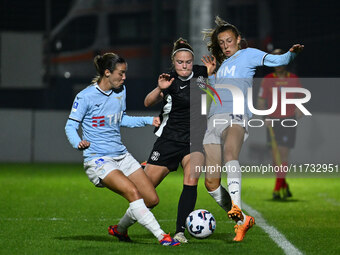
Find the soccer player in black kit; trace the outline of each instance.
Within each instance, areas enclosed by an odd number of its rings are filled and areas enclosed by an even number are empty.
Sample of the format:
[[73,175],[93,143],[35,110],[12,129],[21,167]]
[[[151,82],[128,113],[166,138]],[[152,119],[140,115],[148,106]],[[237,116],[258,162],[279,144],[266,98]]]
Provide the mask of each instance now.
[[[158,81],[158,86],[146,96],[144,103],[146,107],[152,106],[163,101],[163,107],[160,115],[161,125],[155,129],[155,133],[158,137],[151,152],[144,171],[151,180],[155,187],[171,172],[176,171],[180,163],[184,170],[183,188],[182,193],[179,201],[178,208],[176,228],[174,239],[182,243],[188,242],[184,234],[185,228],[185,221],[190,212],[194,209],[197,197],[197,186],[199,173],[195,173],[195,166],[202,166],[204,162],[203,146],[202,144],[207,122],[206,118],[200,114],[201,106],[200,108],[202,90],[197,86],[197,81],[204,82],[207,77],[207,69],[205,66],[193,65],[194,55],[192,47],[188,44],[186,40],[179,38],[174,44],[171,57],[173,65],[173,71],[169,73],[160,75]],[[190,125],[193,120],[201,125]]]

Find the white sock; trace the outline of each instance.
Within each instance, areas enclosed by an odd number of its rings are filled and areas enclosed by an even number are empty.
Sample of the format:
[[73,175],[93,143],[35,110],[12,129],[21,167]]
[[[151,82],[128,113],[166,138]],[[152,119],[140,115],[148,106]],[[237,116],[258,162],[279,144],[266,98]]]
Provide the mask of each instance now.
[[210,192],[208,190],[208,192],[215,200],[218,204],[223,209],[227,212],[231,209],[231,198],[229,194],[225,188],[221,185],[215,190]]
[[[228,174],[227,179],[229,193],[234,204],[237,205],[242,211],[241,198],[241,193],[242,175],[240,165],[238,160],[231,160],[225,164],[226,169]],[[236,223],[238,224],[242,224],[245,222],[240,221]],[[242,212],[244,219],[244,221],[246,217],[244,213]]]
[[130,206],[124,215],[120,220],[118,224],[118,225],[117,229],[119,233],[127,233],[127,229],[137,221],[133,216],[131,212]]
[[130,203],[130,208],[132,216],[142,225],[150,231],[158,240],[161,240],[165,237],[162,235],[166,233],[161,229],[159,224],[154,216],[151,212],[146,206],[143,199],[139,199]]

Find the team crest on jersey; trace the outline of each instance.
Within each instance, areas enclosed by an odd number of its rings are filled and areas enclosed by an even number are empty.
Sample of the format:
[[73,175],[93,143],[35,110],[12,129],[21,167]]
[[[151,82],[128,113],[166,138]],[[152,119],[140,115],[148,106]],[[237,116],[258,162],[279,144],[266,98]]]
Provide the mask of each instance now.
[[204,77],[203,76],[199,76],[197,79],[197,84],[199,88],[205,88],[206,87],[206,83]]
[[78,102],[74,102],[73,106],[72,107],[72,112],[76,112],[78,107]]
[[158,161],[160,154],[158,151],[153,151],[151,158],[152,161]]

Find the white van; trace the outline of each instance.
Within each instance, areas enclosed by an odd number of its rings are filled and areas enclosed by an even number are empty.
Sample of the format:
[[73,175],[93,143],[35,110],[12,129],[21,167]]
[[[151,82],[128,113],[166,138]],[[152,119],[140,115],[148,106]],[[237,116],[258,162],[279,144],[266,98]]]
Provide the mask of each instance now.
[[[152,0],[77,0],[65,18],[55,27],[51,33],[49,46],[50,52],[50,64],[49,68],[51,87],[60,88],[66,91],[71,85],[73,94],[89,84],[91,80],[96,74],[93,62],[95,55],[110,52],[116,53],[125,59],[128,63],[127,86],[134,88],[128,90],[130,98],[132,93],[140,96],[144,95],[154,87],[157,77],[153,77],[153,51],[152,30],[154,26],[152,22]],[[170,65],[170,54],[173,42],[176,38],[176,18],[175,1],[166,0],[160,1],[162,25],[159,44],[161,49],[159,65],[157,70],[166,71]],[[138,105],[142,105],[143,99],[139,101]]]

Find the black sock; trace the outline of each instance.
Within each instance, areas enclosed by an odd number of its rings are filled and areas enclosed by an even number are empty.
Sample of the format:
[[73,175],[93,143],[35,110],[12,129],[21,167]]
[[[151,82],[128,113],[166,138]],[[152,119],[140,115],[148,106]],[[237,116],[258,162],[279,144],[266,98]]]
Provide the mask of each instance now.
[[178,205],[177,219],[176,228],[176,233],[185,231],[185,222],[188,215],[194,210],[196,202],[197,196],[197,185],[193,186],[183,185],[183,188]]

